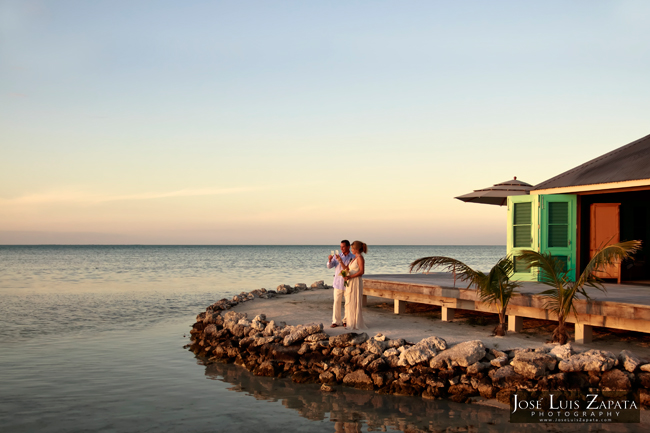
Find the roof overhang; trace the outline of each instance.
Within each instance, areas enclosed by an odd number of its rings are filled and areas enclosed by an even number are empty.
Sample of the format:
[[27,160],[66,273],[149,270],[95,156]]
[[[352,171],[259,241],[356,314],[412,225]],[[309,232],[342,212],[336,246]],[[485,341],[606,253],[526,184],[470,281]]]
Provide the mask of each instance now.
[[650,190],[650,179],[641,179],[639,180],[635,180],[597,184],[586,185],[568,186],[564,187],[533,190],[529,191],[531,195],[549,194],[567,194],[574,193],[578,194],[593,191],[598,191],[603,193],[614,192],[609,190],[617,190],[633,188],[637,189],[641,187],[646,187]]

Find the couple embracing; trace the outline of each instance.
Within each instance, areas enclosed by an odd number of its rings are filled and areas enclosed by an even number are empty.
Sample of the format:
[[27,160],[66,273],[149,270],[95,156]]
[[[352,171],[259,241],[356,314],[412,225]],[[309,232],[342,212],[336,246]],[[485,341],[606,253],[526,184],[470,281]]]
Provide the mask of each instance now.
[[[367,245],[359,241],[354,241],[351,245],[348,240],[343,240],[340,245],[342,254],[330,255],[327,264],[328,269],[335,268],[335,275],[333,284],[334,290],[334,300],[332,324],[332,328],[340,326],[353,329],[365,329],[367,328],[363,320],[362,313],[363,283],[361,276],[365,273],[365,260],[363,253],[367,253]],[[345,316],[341,321],[341,310],[343,297],[345,297]]]

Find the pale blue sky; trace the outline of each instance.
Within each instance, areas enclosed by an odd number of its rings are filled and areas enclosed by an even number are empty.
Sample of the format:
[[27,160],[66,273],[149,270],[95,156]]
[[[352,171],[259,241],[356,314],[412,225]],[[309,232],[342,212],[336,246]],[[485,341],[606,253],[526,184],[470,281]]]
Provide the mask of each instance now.
[[370,244],[505,244],[505,208],[460,203],[452,197],[516,176],[533,184],[650,133],[650,1],[522,1],[330,2],[10,1],[0,0],[0,243],[90,243],[291,244],[336,243],[341,237],[358,238]]

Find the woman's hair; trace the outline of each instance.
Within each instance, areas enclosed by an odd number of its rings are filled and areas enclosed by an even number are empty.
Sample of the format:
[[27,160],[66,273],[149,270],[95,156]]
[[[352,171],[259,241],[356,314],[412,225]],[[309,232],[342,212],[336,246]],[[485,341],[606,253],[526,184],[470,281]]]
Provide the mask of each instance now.
[[357,240],[353,242],[351,247],[358,251],[366,254],[368,249],[366,244],[360,241]]

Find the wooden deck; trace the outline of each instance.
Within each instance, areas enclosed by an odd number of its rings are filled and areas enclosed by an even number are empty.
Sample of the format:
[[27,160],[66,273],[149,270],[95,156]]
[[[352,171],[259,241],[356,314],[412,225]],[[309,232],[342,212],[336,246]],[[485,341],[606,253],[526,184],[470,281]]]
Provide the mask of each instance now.
[[[442,321],[453,320],[455,309],[497,313],[495,308],[477,300],[475,289],[467,289],[467,283],[455,281],[451,273],[431,273],[429,274],[403,274],[367,275],[363,276],[364,290],[364,297],[370,296],[393,299],[395,303],[395,314],[404,313],[406,301],[442,306]],[[567,321],[575,324],[575,338],[578,343],[591,343],[592,326],[594,326],[650,333],[650,287],[646,286],[625,284],[606,284],[607,293],[587,288],[592,300],[588,301],[581,299],[576,302],[577,317],[572,314]],[[545,299],[537,294],[549,287],[533,282],[526,282],[518,289],[519,293],[511,299],[508,309],[508,327],[510,332],[519,332],[522,328],[523,318],[554,320],[557,318],[544,308]]]

